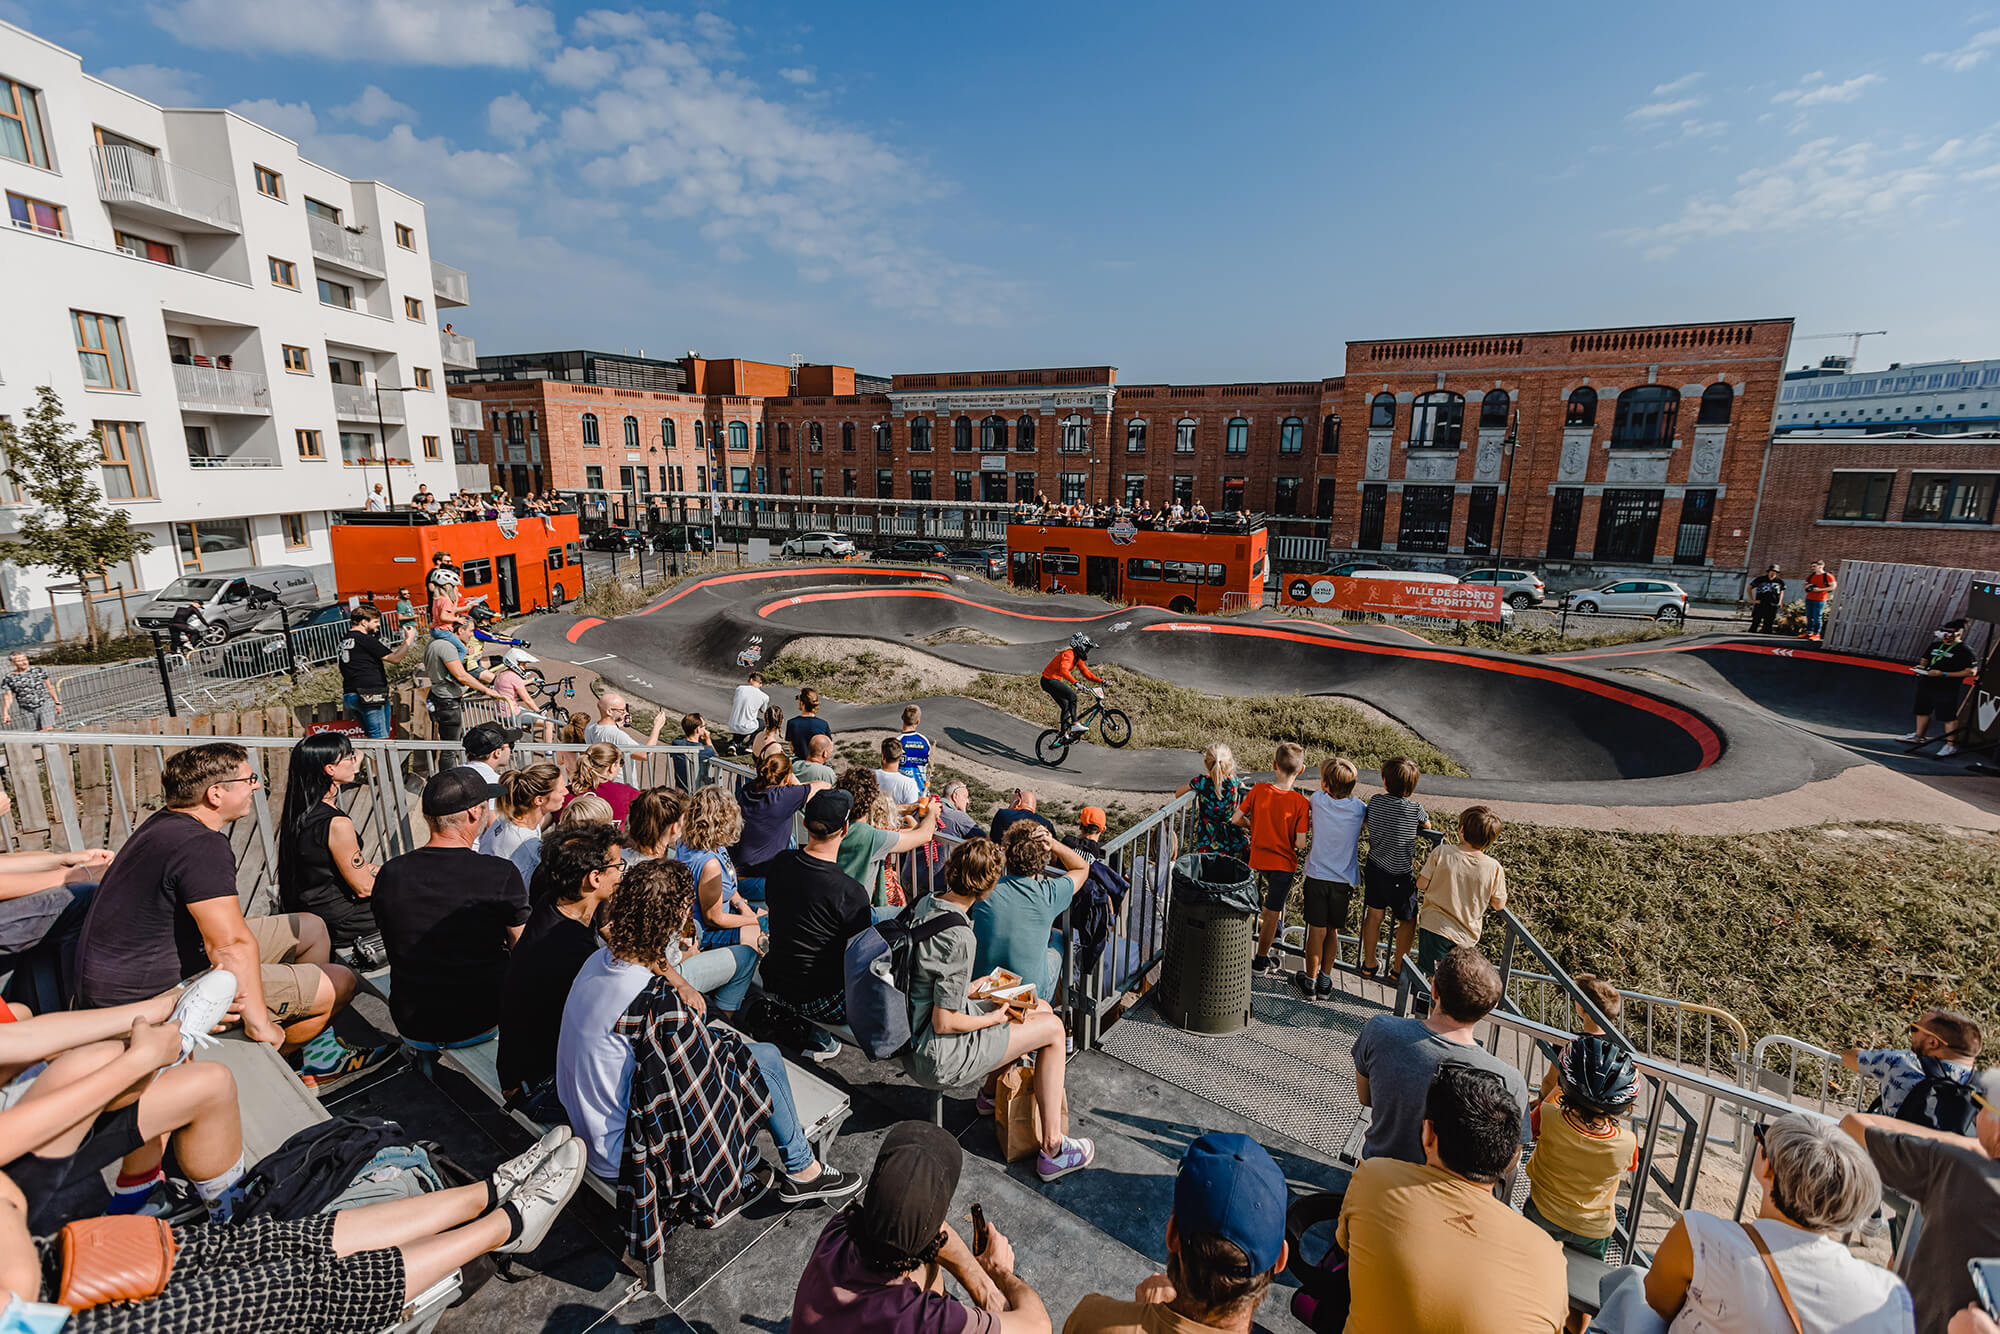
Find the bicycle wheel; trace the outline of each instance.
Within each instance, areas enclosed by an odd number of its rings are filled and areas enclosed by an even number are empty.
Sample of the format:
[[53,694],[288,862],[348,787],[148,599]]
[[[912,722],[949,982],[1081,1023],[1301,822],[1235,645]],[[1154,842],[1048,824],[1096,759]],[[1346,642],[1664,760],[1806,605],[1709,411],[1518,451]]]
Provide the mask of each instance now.
[[537,667],[525,666],[519,669],[519,673],[532,691],[540,691],[545,683],[545,676],[543,670]]
[[571,716],[570,711],[558,704],[552,702],[539,711],[559,729],[566,726]]
[[1070,744],[1063,729],[1047,729],[1038,736],[1036,744],[1036,754],[1039,761],[1049,767],[1057,767],[1066,759]]
[[1099,722],[1100,733],[1107,744],[1116,748],[1122,748],[1128,744],[1132,735],[1129,717],[1122,711],[1114,709],[1107,709],[1102,712]]

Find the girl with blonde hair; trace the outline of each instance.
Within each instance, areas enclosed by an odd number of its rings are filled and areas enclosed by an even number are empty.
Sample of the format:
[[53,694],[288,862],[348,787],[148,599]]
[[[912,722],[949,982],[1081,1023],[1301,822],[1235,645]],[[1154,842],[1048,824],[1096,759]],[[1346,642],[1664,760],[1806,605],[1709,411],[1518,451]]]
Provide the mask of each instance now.
[[604,799],[612,809],[612,820],[622,826],[632,802],[639,794],[639,789],[616,778],[621,771],[622,756],[617,747],[609,742],[599,742],[589,746],[577,756],[568,783],[573,798],[586,794],[593,794]]
[[760,949],[766,921],[739,892],[736,872],[727,849],[741,838],[743,823],[741,811],[732,793],[718,784],[697,789],[689,799],[674,857],[689,868],[696,881],[701,929],[699,944],[704,951],[738,944]]
[[1197,799],[1195,852],[1226,855],[1248,863],[1249,854],[1248,831],[1234,824],[1233,818],[1248,790],[1248,785],[1237,776],[1235,759],[1229,746],[1219,742],[1206,747],[1203,755],[1204,773],[1178,789],[1176,797],[1193,792]]
[[562,771],[555,763],[544,762],[508,771],[500,776],[501,794],[497,801],[500,818],[481,833],[476,850],[488,855],[508,857],[521,872],[524,882],[531,878],[541,856],[542,831],[566,800]]

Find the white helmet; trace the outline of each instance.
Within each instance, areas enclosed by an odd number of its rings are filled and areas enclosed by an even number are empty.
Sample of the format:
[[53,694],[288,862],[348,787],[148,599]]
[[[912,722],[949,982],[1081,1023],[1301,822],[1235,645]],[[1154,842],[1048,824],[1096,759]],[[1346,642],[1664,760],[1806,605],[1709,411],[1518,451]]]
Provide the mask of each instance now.
[[517,668],[525,664],[538,662],[537,658],[522,648],[516,647],[507,651],[503,656],[503,660],[508,666]]

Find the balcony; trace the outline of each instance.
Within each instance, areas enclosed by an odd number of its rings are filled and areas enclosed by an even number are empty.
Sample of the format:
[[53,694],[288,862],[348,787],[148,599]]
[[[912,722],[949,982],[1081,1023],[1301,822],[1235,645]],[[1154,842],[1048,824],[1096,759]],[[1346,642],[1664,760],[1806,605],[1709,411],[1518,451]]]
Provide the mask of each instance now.
[[478,431],[482,426],[480,405],[477,401],[470,399],[450,397],[447,401],[449,424],[452,429],[469,430]]
[[180,231],[213,234],[241,234],[240,219],[233,186],[153,155],[124,145],[98,145],[92,151],[94,171],[100,200],[167,224]]
[[385,277],[383,254],[379,239],[368,234],[354,231],[320,216],[309,214],[307,219],[312,251],[316,258],[358,274],[378,278]]
[[432,267],[434,302],[439,309],[469,305],[469,282],[465,271],[433,260]]
[[198,365],[174,364],[173,369],[179,403],[183,409],[196,411],[269,416],[271,411],[268,384],[265,375]]
[[[374,422],[378,420],[377,394],[368,387],[335,383],[332,388],[337,418],[350,421]],[[405,417],[401,394],[392,392],[380,395],[380,420],[384,422],[404,423]]]
[[442,359],[445,366],[471,369],[477,369],[477,359],[474,340],[461,334],[440,330],[439,337]]
[[191,455],[187,457],[190,467],[201,470],[272,469],[283,467],[280,459],[257,455]]

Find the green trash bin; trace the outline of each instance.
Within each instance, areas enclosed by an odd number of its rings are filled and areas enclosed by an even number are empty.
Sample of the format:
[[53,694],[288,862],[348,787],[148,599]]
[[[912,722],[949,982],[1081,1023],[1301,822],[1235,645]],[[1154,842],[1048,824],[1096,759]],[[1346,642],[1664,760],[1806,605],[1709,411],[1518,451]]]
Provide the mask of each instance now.
[[1217,854],[1196,854],[1176,859],[1173,870],[1173,890],[1156,1004],[1167,1021],[1188,1031],[1219,1036],[1246,1028],[1251,1018],[1252,965],[1259,900],[1252,871],[1241,860]]

